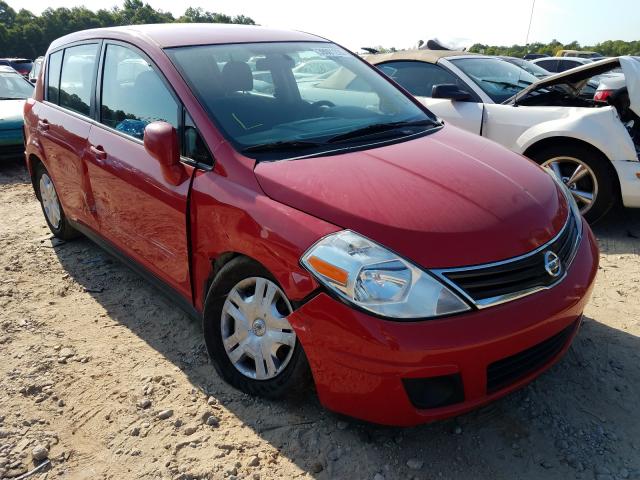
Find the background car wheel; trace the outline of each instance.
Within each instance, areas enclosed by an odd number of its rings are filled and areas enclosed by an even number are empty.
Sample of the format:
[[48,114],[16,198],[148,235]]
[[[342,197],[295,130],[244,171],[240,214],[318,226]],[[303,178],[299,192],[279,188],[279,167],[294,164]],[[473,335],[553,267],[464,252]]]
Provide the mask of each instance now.
[[581,212],[588,222],[593,223],[603,217],[612,207],[616,203],[617,193],[615,173],[608,160],[602,155],[587,148],[575,145],[565,146],[558,145],[545,148],[534,153],[531,158],[544,167],[553,171],[568,187],[576,200]]
[[310,385],[310,372],[305,354],[287,318],[292,311],[291,304],[273,277],[264,267],[245,257],[238,257],[225,265],[216,276],[209,290],[205,304],[203,327],[208,352],[219,374],[229,383],[244,392],[269,398],[279,398],[287,395],[304,393]]
[[36,167],[36,185],[38,189],[38,197],[48,226],[55,237],[62,239],[67,240],[77,237],[79,234],[69,223],[58,197],[54,184],[46,168],[39,163]]

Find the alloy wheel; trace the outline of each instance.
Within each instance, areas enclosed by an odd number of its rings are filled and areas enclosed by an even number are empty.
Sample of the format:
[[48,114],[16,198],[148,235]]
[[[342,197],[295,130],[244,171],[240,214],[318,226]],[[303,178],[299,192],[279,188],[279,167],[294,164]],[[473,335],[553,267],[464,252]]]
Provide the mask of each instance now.
[[41,199],[45,214],[49,222],[55,230],[59,228],[61,220],[61,210],[58,198],[52,181],[47,173],[43,173],[40,178],[39,186]]
[[594,172],[585,162],[573,157],[562,156],[552,158],[544,162],[542,166],[549,169],[566,185],[576,201],[582,215],[586,214],[595,202],[598,194],[598,183]]
[[229,293],[222,308],[221,329],[222,339],[225,351],[230,361],[238,371],[247,377],[258,380],[268,380],[276,377],[285,369],[292,357],[297,337],[287,319],[292,310],[291,305],[283,292],[273,281],[260,277],[251,277],[238,282]]

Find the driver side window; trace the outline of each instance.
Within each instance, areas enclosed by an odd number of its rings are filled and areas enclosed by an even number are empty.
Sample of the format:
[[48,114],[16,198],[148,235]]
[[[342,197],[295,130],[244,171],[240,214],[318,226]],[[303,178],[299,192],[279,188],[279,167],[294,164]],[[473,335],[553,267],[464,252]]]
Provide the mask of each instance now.
[[397,61],[393,62],[387,62],[377,67],[410,92],[412,95],[422,97],[431,97],[433,86],[443,84],[453,84],[457,85],[464,90],[470,90],[457,77],[438,65],[416,61]]

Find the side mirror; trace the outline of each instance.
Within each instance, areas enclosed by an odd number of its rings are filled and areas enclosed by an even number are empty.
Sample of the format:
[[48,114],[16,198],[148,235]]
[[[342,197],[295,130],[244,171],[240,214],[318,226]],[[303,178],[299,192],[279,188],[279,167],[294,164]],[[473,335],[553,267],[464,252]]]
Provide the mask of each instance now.
[[157,121],[149,124],[145,127],[143,140],[145,149],[151,156],[157,160],[161,167],[165,180],[173,185],[177,185],[183,182],[187,176],[184,167],[180,161],[180,155],[178,137],[176,129],[168,123],[163,121]]
[[37,78],[29,78],[29,81],[33,84],[35,85],[37,82]]
[[432,87],[432,98],[450,99],[454,101],[463,101],[471,99],[471,94],[467,91],[460,89],[459,85],[453,84],[439,84]]

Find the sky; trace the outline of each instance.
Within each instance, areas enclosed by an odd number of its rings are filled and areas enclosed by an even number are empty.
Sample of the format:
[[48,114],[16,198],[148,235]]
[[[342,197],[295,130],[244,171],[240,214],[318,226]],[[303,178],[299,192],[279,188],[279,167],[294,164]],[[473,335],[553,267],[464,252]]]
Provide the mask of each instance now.
[[[318,2],[311,0],[182,0],[145,0],[155,8],[169,11],[176,16],[182,15],[186,6],[201,7],[208,10],[231,15],[244,14],[265,26],[305,31],[325,37],[353,50],[358,50],[362,47],[382,45],[386,47],[407,48],[414,46],[421,39],[437,38],[453,47],[469,46],[476,42],[493,45],[525,44],[533,0],[446,0],[397,0],[388,2],[353,0],[325,0]],[[640,0],[535,0],[529,42],[548,42],[555,38],[564,44],[575,40],[586,46],[605,40],[640,40]],[[83,5],[93,10],[122,4],[122,0],[31,0],[25,4],[24,0],[7,0],[16,11],[24,6],[37,15],[48,7]]]

